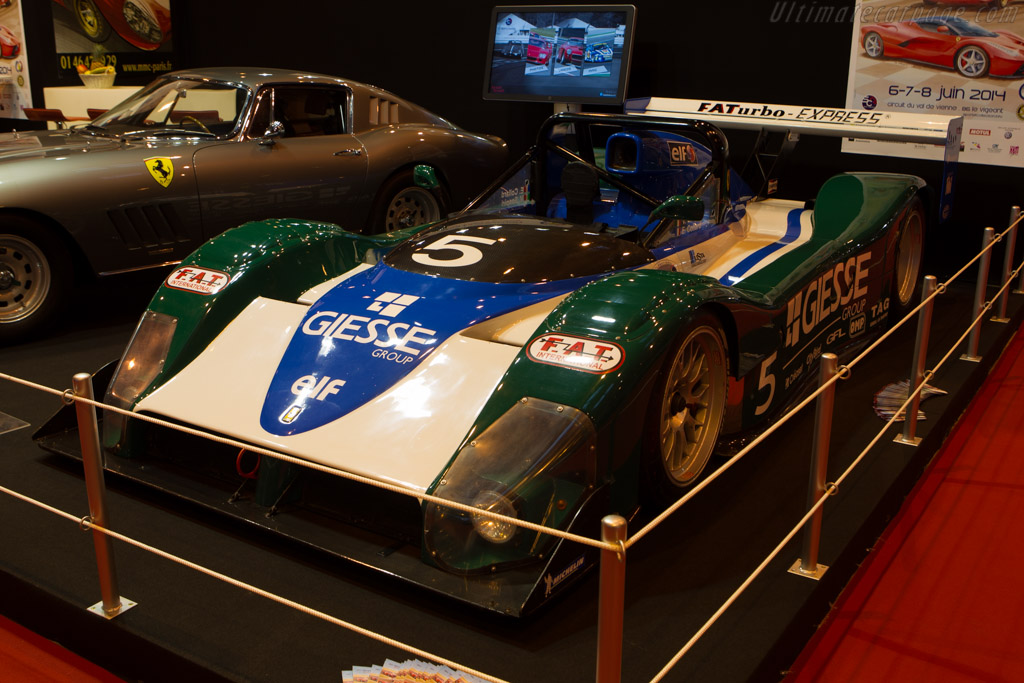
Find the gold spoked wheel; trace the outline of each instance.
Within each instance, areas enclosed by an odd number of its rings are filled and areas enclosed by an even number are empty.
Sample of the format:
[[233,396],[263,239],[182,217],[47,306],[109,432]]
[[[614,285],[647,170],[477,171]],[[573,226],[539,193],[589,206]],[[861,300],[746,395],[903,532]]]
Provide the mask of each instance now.
[[713,316],[706,315],[698,318],[691,326],[671,356],[659,397],[658,444],[663,473],[668,483],[676,487],[684,487],[694,482],[707,463],[712,453],[723,422],[726,403],[728,364],[723,333]]
[[73,8],[76,19],[84,34],[93,42],[103,42],[110,36],[110,26],[103,16],[93,0],[74,0]]
[[893,274],[892,292],[893,302],[899,311],[907,310],[913,305],[920,279],[925,225],[924,210],[920,199],[914,199],[904,213],[899,230]]

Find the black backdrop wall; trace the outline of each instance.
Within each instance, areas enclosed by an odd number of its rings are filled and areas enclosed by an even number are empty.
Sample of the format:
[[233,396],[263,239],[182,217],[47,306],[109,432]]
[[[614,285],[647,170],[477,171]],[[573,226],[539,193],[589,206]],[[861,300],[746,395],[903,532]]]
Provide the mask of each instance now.
[[[172,0],[176,64],[181,68],[224,65],[277,66],[340,75],[384,87],[471,130],[504,136],[515,155],[526,150],[540,122],[552,112],[549,104],[489,102],[481,96],[488,23],[493,2],[474,0],[436,0],[432,2],[319,0],[248,0],[244,1]],[[685,0],[632,0],[637,7],[637,26],[629,95],[704,98],[754,102],[840,106],[844,104],[852,28],[853,0],[743,0],[694,2]],[[961,166],[953,218],[931,234],[928,252],[937,259],[934,272],[941,276],[945,258],[962,255],[964,246],[980,246],[983,227],[1005,225],[1011,205],[1022,202],[1024,171],[971,164]],[[938,182],[939,163],[841,154],[837,139],[808,144],[793,165],[801,172],[792,182],[812,187],[839,170],[869,169],[917,173],[930,182]],[[54,44],[48,17],[51,3],[36,1],[24,4],[32,42],[32,80],[41,102],[41,86],[58,84],[55,66],[47,72],[46,47]],[[832,6],[845,21],[813,22],[795,20],[810,9]]]

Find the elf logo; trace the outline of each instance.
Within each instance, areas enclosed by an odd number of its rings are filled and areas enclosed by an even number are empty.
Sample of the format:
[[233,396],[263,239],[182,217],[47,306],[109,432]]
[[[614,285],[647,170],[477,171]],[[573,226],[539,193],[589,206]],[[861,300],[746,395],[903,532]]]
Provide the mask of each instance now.
[[331,395],[337,394],[346,381],[341,379],[333,379],[327,376],[317,379],[316,375],[306,375],[293,382],[291,389],[292,393],[298,396],[300,400],[312,398],[321,402]]
[[345,380],[325,376],[318,379],[315,375],[306,375],[294,381],[291,387],[291,393],[298,397],[279,417],[279,421],[284,424],[292,424],[306,408],[306,401],[311,398],[322,402],[329,396],[337,394],[346,383]]
[[675,141],[667,141],[668,147],[670,154],[670,164],[674,166],[693,164],[697,162],[697,157],[693,146],[689,144]]
[[557,333],[547,333],[536,338],[527,346],[527,355],[532,361],[595,374],[603,374],[611,372],[619,368],[623,362],[624,354],[622,347],[613,342],[592,339]]

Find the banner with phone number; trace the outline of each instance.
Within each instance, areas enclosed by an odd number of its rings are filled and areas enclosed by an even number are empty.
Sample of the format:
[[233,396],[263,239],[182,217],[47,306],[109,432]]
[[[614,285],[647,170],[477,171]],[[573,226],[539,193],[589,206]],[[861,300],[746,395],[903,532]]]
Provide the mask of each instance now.
[[82,2],[67,0],[57,0],[51,4],[53,18],[55,51],[58,59],[58,78],[77,84],[79,73],[91,71],[95,73],[105,71],[123,75],[136,83],[145,82],[157,75],[175,69],[174,59],[170,0],[133,0],[129,2]]
[[[1002,8],[975,0],[950,0],[940,5],[911,0],[859,0],[856,5],[847,94],[848,108],[965,117],[960,162],[1024,167],[1024,39],[1024,6],[1012,4]],[[924,145],[874,141],[848,140],[843,143],[843,151],[927,159],[943,159],[941,150]]]
[[0,0],[0,118],[25,119],[23,108],[32,106],[29,76],[27,66],[28,54],[25,36],[21,3]]

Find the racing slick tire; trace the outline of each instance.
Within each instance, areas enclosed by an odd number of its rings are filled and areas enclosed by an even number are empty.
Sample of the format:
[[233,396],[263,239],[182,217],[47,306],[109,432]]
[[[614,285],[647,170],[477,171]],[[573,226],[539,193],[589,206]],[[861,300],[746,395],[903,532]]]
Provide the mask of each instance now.
[[100,43],[105,42],[111,34],[111,27],[93,0],[73,0],[72,9],[78,24],[87,38],[93,42]]
[[991,60],[987,52],[983,49],[974,45],[967,45],[958,50],[954,59],[954,68],[960,74],[968,78],[980,78],[988,75],[991,64]]
[[44,227],[22,217],[11,216],[0,219],[0,344],[25,338],[41,330],[55,318],[68,298],[73,278],[73,266],[68,250],[60,239]]
[[418,186],[415,182],[412,168],[395,174],[384,183],[378,193],[371,216],[370,233],[375,234],[386,233],[401,229],[433,222],[445,217],[448,212],[447,193],[442,186],[432,190]]
[[920,290],[924,240],[926,221],[924,205],[920,197],[915,197],[903,211],[897,231],[895,252],[890,293],[890,307],[889,320],[894,323],[900,320],[916,305]]
[[644,434],[644,457],[641,476],[647,494],[663,505],[673,502],[683,489],[695,482],[712,455],[724,420],[727,402],[728,378],[728,358],[726,338],[720,323],[714,315],[705,312],[697,315],[679,336],[677,342],[671,347],[651,397]]
[[872,31],[865,36],[863,44],[866,54],[872,58],[880,58],[884,56],[884,44],[881,36],[877,33]]

